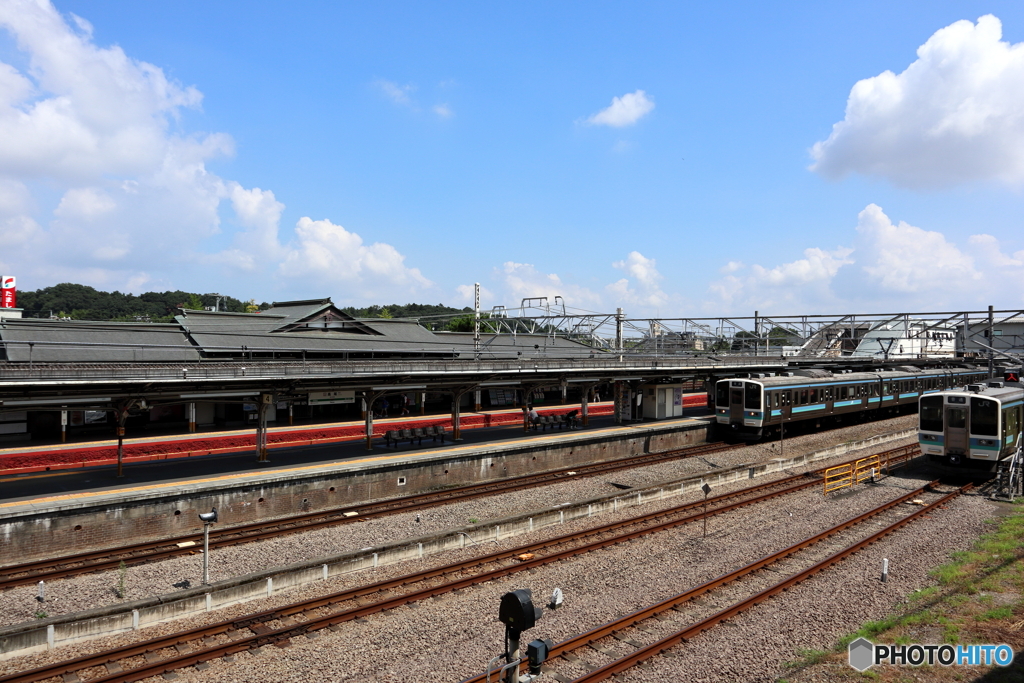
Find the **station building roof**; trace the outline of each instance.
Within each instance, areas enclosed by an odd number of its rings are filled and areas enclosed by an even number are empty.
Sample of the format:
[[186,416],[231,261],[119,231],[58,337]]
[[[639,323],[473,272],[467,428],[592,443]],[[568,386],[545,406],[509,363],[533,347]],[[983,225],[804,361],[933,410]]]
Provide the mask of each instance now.
[[[181,362],[212,358],[276,358],[299,357],[317,358],[416,357],[450,357],[474,352],[472,333],[435,333],[411,319],[357,319],[341,311],[328,299],[274,303],[270,309],[256,313],[237,313],[185,310],[169,324],[96,322],[69,320],[19,319],[0,321],[0,357],[12,361],[69,362]],[[589,355],[591,347],[548,335],[482,333],[481,348],[487,358],[514,358],[557,350],[559,355]]]

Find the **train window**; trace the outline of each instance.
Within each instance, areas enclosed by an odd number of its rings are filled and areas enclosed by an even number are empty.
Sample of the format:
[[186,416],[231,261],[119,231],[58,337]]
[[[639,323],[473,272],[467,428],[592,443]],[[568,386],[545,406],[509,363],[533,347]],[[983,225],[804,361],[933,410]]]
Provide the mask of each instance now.
[[787,391],[783,392],[782,401],[784,406],[789,406],[791,403],[791,392],[787,390]]
[[818,388],[813,388],[815,389],[811,389],[810,394],[810,399],[809,399],[811,403],[817,403],[818,401]]
[[[1002,436],[1004,445],[1007,443],[1007,437],[1014,437],[1020,432],[1020,406],[1004,409],[1003,414],[1003,423]],[[1013,444],[1013,438],[1008,442]]]
[[716,401],[716,405],[725,407],[729,405],[729,397],[728,393],[729,391],[728,382],[722,381],[717,384]]
[[998,402],[978,397],[972,397],[970,403],[970,434],[986,436],[998,436]]
[[873,382],[870,386],[870,394],[873,398],[878,396],[878,385],[874,383]]
[[751,382],[746,384],[744,404],[744,408],[748,410],[760,410],[762,406],[761,398],[762,392],[762,387],[759,385]]
[[832,401],[832,393],[833,395],[832,387],[827,387],[823,390],[824,394],[823,401]]
[[807,389],[803,389],[800,393],[800,404],[805,406],[808,402],[808,393],[809,393]]
[[949,409],[947,416],[947,426],[951,428],[960,429],[964,428],[966,425],[966,417],[964,409]]
[[922,431],[943,432],[943,401],[941,396],[922,397],[920,402],[919,419],[919,424]]

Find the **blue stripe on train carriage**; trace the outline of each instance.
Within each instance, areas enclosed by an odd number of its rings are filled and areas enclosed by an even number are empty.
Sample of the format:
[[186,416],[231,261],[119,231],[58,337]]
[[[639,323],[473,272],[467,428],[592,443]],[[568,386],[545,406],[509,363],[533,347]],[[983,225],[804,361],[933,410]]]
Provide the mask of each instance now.
[[863,402],[859,399],[857,400],[852,400],[837,402],[833,403],[835,407],[844,407],[854,405],[861,405]]
[[903,399],[904,398],[911,398],[916,397],[920,394],[918,392],[914,392],[912,393],[907,393],[901,394],[900,393],[899,398]]
[[816,410],[821,410],[827,407],[825,404],[817,404],[813,405],[791,408],[793,413],[799,413],[811,411]]
[[877,397],[873,397],[875,398],[869,398],[868,401],[870,403],[877,403],[881,400]]

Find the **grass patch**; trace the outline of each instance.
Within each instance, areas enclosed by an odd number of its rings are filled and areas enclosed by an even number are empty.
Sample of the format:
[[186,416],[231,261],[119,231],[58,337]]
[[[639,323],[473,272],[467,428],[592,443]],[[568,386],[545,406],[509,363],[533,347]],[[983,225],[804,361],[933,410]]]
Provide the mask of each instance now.
[[811,649],[801,649],[797,651],[798,659],[784,664],[788,668],[801,668],[817,664],[826,660],[830,653],[826,651]]
[[1008,619],[1013,616],[1013,612],[1009,605],[988,610],[974,618],[978,621],[988,621],[996,619]]

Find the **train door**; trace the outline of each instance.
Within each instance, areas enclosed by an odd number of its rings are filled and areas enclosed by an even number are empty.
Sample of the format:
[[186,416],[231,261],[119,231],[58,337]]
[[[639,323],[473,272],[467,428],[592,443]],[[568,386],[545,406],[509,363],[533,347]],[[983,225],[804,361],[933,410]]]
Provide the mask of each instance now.
[[730,384],[730,424],[743,424],[744,416],[744,382],[740,381],[732,381]]
[[969,436],[967,426],[967,406],[947,405],[945,411],[945,424],[944,439],[947,454],[956,455],[964,455],[968,453],[969,445]]
[[657,394],[656,413],[656,419],[665,419],[667,416],[666,408],[667,402],[667,395],[672,389],[658,388]]

